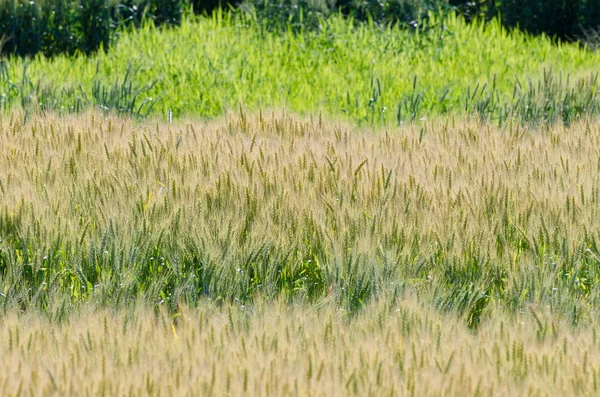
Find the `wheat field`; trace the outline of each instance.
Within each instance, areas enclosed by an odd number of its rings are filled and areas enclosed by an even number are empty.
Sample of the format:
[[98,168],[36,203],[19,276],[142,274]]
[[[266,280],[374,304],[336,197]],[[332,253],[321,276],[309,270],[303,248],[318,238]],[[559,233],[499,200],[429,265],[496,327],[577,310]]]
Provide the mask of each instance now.
[[28,314],[3,316],[0,328],[3,358],[0,362],[0,388],[3,396],[64,396],[231,396],[250,395],[277,396],[434,396],[597,395],[600,372],[599,349],[596,328],[575,331],[557,321],[547,338],[541,338],[537,323],[529,316],[508,317],[498,316],[474,333],[453,315],[444,315],[422,306],[410,298],[396,304],[373,303],[351,320],[330,304],[313,307],[292,306],[281,302],[257,302],[251,309],[232,306],[218,307],[208,302],[181,312],[175,319],[164,311],[155,312],[139,308],[125,311],[86,310],[59,324]]
[[367,130],[325,120],[318,114],[305,119],[279,111],[248,114],[241,108],[220,121],[167,123],[124,119],[95,112],[69,117],[13,113],[0,116],[0,291],[3,362],[2,395],[228,395],[506,395],[597,394],[596,327],[600,277],[599,226],[600,123],[586,119],[568,126],[527,127],[513,122],[500,129],[475,119],[424,120],[400,128]]

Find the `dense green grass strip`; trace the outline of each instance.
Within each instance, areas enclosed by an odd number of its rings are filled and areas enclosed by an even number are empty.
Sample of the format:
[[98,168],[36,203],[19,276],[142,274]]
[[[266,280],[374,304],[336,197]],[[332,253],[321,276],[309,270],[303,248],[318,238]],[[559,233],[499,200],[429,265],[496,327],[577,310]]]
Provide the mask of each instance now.
[[151,25],[124,34],[108,55],[102,51],[94,56],[57,57],[52,60],[37,57],[31,61],[15,58],[0,62],[0,106],[4,111],[16,106],[34,109],[49,109],[60,112],[77,111],[92,105],[136,115],[157,114],[164,118],[170,109],[174,117],[189,116],[216,117],[241,103],[250,110],[284,107],[303,114],[320,111],[361,124],[389,124],[450,113],[474,113],[501,123],[510,118],[526,121],[568,121],[580,115],[595,115],[599,110],[595,73],[600,62],[600,55],[569,44],[555,45],[546,37],[532,37],[519,32],[508,33],[498,22],[467,24],[461,17],[433,18],[417,32],[357,24],[337,16],[323,22],[323,30],[294,33],[273,33],[251,20],[217,14],[211,18],[186,19],[179,28],[159,30]]

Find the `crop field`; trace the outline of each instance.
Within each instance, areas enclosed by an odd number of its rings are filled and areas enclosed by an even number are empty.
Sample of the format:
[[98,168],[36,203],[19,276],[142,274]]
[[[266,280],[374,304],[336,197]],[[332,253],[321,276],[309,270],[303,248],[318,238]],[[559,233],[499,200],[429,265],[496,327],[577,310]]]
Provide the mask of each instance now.
[[6,312],[2,327],[9,355],[35,382],[2,381],[6,392],[90,394],[240,394],[242,389],[255,394],[392,394],[526,393],[541,395],[562,391],[592,394],[599,367],[594,357],[599,286],[598,183],[600,123],[582,120],[574,125],[530,129],[517,125],[501,127],[455,118],[417,123],[396,130],[365,130],[320,118],[303,118],[280,112],[248,114],[242,108],[221,121],[168,123],[130,120],[94,112],[72,117],[37,116],[26,123],[17,111],[0,120],[0,236],[0,303]]
[[252,13],[216,11],[211,17],[184,15],[178,28],[144,22],[137,28],[119,29],[109,50],[90,54],[0,58],[0,354],[0,396],[72,395],[149,396],[210,395],[382,396],[597,395],[600,372],[598,325],[600,301],[600,109],[598,73],[600,53],[581,45],[504,29],[499,20],[469,22],[452,13],[429,16],[416,27],[379,25],[333,14],[313,30],[293,25],[278,31]]
[[574,323],[592,320],[600,283],[598,268],[600,124],[583,120],[574,126],[532,130],[518,126],[504,128],[453,119],[423,122],[395,131],[365,131],[317,118],[303,119],[280,113],[248,115],[243,109],[222,122],[169,124],[127,121],[94,113],[62,119],[44,115],[23,125],[17,114],[0,120],[0,190],[4,196],[0,210],[2,301],[56,311],[63,305],[89,301],[127,305],[139,298],[161,301],[174,308],[181,301],[193,303],[205,297],[245,304],[257,295],[315,302],[329,294],[351,313],[372,298],[389,291],[393,296],[411,288],[443,310],[465,311],[472,327],[497,307],[517,312],[532,303],[562,314]]
[[217,307],[206,303],[177,317],[176,326],[168,313],[137,310],[124,312],[98,311],[80,313],[61,325],[28,315],[5,317],[0,325],[4,358],[0,363],[0,387],[4,396],[28,395],[193,396],[263,395],[268,396],[455,396],[526,395],[541,396],[564,395],[592,396],[598,394],[600,350],[596,328],[573,331],[569,325],[554,320],[547,334],[531,316],[498,316],[488,322],[475,334],[453,315],[445,315],[407,299],[397,304],[381,301],[370,304],[352,321],[329,303],[316,307],[261,302],[246,310],[236,306]]

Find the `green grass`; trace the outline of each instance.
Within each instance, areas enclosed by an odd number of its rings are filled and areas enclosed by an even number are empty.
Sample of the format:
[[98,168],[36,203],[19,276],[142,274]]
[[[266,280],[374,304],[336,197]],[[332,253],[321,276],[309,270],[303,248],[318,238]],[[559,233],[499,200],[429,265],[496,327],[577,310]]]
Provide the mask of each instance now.
[[459,16],[433,17],[418,31],[355,24],[335,15],[324,22],[320,31],[271,33],[257,23],[239,16],[216,14],[211,18],[188,18],[177,28],[158,29],[150,25],[124,34],[108,54],[101,52],[95,56],[57,57],[52,60],[37,57],[31,61],[14,58],[0,62],[0,106],[5,110],[16,106],[31,109],[51,109],[58,112],[78,111],[91,105],[136,115],[157,114],[165,118],[169,108],[175,118],[186,116],[217,117],[240,103],[250,110],[284,107],[302,114],[319,112],[359,124],[380,124],[395,125],[401,122],[449,113],[477,114],[501,124],[508,118],[538,122],[561,120],[567,122],[581,115],[596,115],[599,110],[595,72],[600,61],[600,53],[585,50],[573,44],[554,45],[547,37],[532,37],[516,31],[509,34],[498,22],[466,24]]

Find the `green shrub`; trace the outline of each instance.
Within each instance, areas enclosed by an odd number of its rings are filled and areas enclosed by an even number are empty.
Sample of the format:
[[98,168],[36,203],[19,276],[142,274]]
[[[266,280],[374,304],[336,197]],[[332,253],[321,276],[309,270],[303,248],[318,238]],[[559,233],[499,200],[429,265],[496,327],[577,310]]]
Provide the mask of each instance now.
[[399,23],[409,26],[416,26],[419,20],[427,17],[430,12],[435,12],[453,10],[457,11],[468,19],[485,18],[489,20],[500,17],[505,26],[513,28],[517,27],[534,34],[542,34],[568,40],[581,39],[600,29],[600,0],[563,1],[549,0],[330,0],[245,0],[242,6],[253,11],[256,17],[268,26],[285,26],[289,23],[293,27],[312,27],[319,26],[318,19],[340,10],[345,16],[350,16],[359,21],[372,21],[379,24]]
[[190,4],[193,8],[194,12],[198,14],[206,14],[210,15],[213,11],[219,8],[227,9],[232,8],[239,3],[239,1],[231,0],[190,0]]
[[375,22],[382,23],[402,23],[414,26],[431,11],[435,12],[448,9],[448,0],[337,0],[337,6],[341,8],[344,13],[352,16],[356,19],[365,21],[371,19]]
[[296,31],[304,29],[315,29],[319,28],[320,20],[327,17],[334,11],[335,5],[332,1],[324,0],[246,0],[241,6],[242,11],[247,14],[251,14],[255,18],[259,20],[262,25],[269,29],[282,30],[291,29]]
[[447,0],[245,0],[242,4],[242,10],[249,12],[257,18],[266,26],[270,28],[294,29],[303,28],[315,28],[320,26],[319,20],[339,11],[345,15],[359,21],[372,21],[378,24],[391,24],[399,23],[410,26],[416,26],[419,20],[426,18],[429,12],[437,12],[450,9]]
[[581,38],[589,32],[600,28],[600,0],[564,0],[560,1],[552,0],[480,0],[476,1],[470,0],[450,0],[451,4],[456,7],[464,14],[471,18],[479,16],[490,19],[500,16],[505,26],[510,27],[517,27],[534,34],[544,33],[552,37],[569,40]]
[[22,56],[31,56],[41,53],[49,57],[64,53],[71,54],[76,52],[89,53],[96,51],[100,46],[108,47],[113,34],[119,26],[138,25],[145,19],[152,19],[155,24],[178,24],[187,2],[180,0],[129,0],[118,2],[118,0],[39,0],[35,1],[17,0],[0,0],[0,53]]

